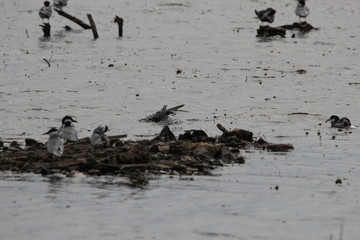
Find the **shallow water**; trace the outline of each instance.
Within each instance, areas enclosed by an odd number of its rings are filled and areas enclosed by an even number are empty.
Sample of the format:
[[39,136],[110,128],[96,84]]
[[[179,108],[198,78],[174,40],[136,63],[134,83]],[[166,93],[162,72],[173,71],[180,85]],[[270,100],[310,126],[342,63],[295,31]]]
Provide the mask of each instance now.
[[[268,7],[265,1],[128,1],[71,1],[64,10],[86,21],[86,13],[91,13],[97,25],[100,38],[94,41],[90,30],[85,30],[54,13],[51,20],[52,38],[44,39],[39,25],[41,21],[36,12],[42,2],[13,0],[0,2],[0,13],[2,17],[0,49],[2,53],[0,92],[0,136],[5,141],[20,140],[29,137],[45,142],[47,138],[41,135],[50,127],[58,127],[62,117],[67,114],[72,115],[79,123],[80,137],[87,137],[95,127],[102,123],[109,125],[112,135],[127,133],[129,139],[136,139],[138,135],[153,135],[161,131],[161,126],[137,121],[168,105],[185,104],[184,110],[172,118],[180,123],[169,127],[177,135],[188,129],[203,129],[210,135],[220,135],[215,123],[220,123],[229,128],[242,128],[252,130],[257,137],[265,137],[268,142],[293,143],[295,151],[285,154],[274,154],[255,150],[241,151],[248,158],[245,166],[231,166],[217,170],[215,176],[182,178],[167,176],[152,180],[146,186],[133,188],[128,179],[86,177],[81,175],[71,178],[62,176],[49,178],[33,175],[0,174],[1,213],[0,224],[0,239],[210,239],[341,239],[358,239],[360,218],[359,189],[360,180],[359,141],[358,129],[342,132],[330,128],[324,122],[332,113],[349,117],[357,126],[360,87],[359,72],[359,14],[360,6],[356,0],[334,1],[309,1],[310,15],[307,21],[321,30],[290,38],[292,33],[288,32],[285,39],[262,40],[255,37],[260,21],[254,18],[253,10]],[[277,11],[274,25],[284,25],[298,20],[294,14],[295,1],[275,0],[270,3]],[[116,14],[124,19],[124,38],[117,38],[117,27],[112,21]],[[342,178],[343,185],[334,184],[337,178]],[[62,30],[66,24],[75,30],[69,31]],[[305,74],[296,73],[300,69],[306,70]],[[51,68],[47,64],[43,58],[50,60]]]

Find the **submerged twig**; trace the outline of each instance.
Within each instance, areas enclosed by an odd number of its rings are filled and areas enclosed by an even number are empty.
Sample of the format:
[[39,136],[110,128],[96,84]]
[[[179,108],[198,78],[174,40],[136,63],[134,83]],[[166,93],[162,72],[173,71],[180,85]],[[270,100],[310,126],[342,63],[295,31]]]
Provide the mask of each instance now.
[[46,58],[43,58],[43,60],[47,63],[50,68],[51,66],[51,64],[50,63],[53,55],[53,51],[51,51],[51,55],[48,61]]
[[42,59],[47,63],[50,68],[51,66],[51,65],[49,61],[45,58]]

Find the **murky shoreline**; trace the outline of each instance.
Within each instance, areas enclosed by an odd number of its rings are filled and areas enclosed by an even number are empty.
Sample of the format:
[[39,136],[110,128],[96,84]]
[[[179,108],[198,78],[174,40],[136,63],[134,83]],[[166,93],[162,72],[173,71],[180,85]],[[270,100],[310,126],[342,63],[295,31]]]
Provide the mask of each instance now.
[[[176,1],[171,3],[162,1],[70,1],[66,11],[86,20],[86,13],[92,13],[101,37],[94,42],[91,33],[53,13],[51,39],[44,39],[39,25],[41,20],[36,13],[42,2],[14,0],[0,3],[0,13],[3,17],[0,49],[2,53],[0,93],[0,137],[4,140],[23,140],[28,137],[44,142],[47,138],[41,135],[51,127],[59,127],[62,116],[69,114],[77,118],[80,137],[89,136],[94,128],[103,122],[109,126],[113,135],[128,134],[129,139],[138,139],[138,135],[155,135],[163,126],[137,121],[160,109],[163,105],[174,106],[185,103],[184,111],[172,117],[181,124],[169,126],[176,136],[187,129],[202,129],[210,135],[221,135],[215,124],[220,123],[226,127],[247,129],[270,142],[292,143],[296,150],[285,154],[276,154],[255,150],[242,151],[247,160],[244,166],[233,165],[217,170],[215,176],[186,178],[164,176],[150,181],[148,185],[138,188],[130,187],[128,179],[79,176],[68,178],[63,176],[45,177],[34,175],[20,175],[6,172],[0,174],[0,192],[1,200],[0,239],[135,239],[336,239],[356,239],[359,234],[359,137],[357,128],[341,132],[329,127],[324,121],[333,114],[349,117],[355,126],[359,125],[359,49],[358,1],[352,0],[319,2],[309,1],[310,14],[308,21],[321,30],[290,38],[289,31],[286,38],[267,41],[255,38],[257,28],[261,23],[255,18],[254,9],[264,9],[269,3],[254,1]],[[277,11],[274,26],[292,23],[297,20],[294,14],[295,1],[276,0],[270,3]],[[117,26],[112,21],[115,14],[124,18],[124,38],[117,38]],[[62,28],[68,24],[75,30],[67,32]],[[51,59],[49,68],[43,58]],[[337,179],[343,180],[341,185],[334,184]]]

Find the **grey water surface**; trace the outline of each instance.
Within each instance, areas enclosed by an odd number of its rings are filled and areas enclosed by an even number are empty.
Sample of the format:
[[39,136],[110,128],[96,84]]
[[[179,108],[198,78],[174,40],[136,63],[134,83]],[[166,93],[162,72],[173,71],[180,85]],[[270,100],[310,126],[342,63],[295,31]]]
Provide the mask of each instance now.
[[[46,177],[30,174],[0,173],[0,239],[285,239],[357,239],[360,234],[360,140],[358,127],[343,132],[332,128],[324,121],[334,114],[350,118],[355,127],[360,125],[359,98],[360,86],[359,71],[360,5],[358,0],[306,1],[311,13],[306,21],[321,29],[305,34],[287,31],[286,38],[259,39],[255,37],[260,21],[255,18],[254,9],[276,8],[277,12],[273,26],[290,24],[298,20],[294,13],[296,1],[291,0],[199,1],[129,0],[86,1],[70,0],[63,10],[87,22],[86,14],[91,13],[96,23],[100,38],[94,41],[91,30],[86,30],[53,12],[51,38],[44,38],[40,26],[42,22],[37,13],[43,1],[25,0],[1,1],[0,6],[1,23],[0,46],[1,53],[0,74],[0,136],[5,143],[14,140],[21,142],[28,137],[45,143],[46,137],[41,135],[51,127],[59,127],[63,115],[71,115],[76,119],[80,137],[87,137],[95,127],[103,123],[109,126],[111,135],[127,134],[129,139],[139,139],[143,135],[152,136],[160,132],[162,125],[137,121],[161,109],[163,105],[174,106],[185,103],[183,110],[173,117],[175,124],[169,126],[176,136],[187,129],[202,129],[212,136],[221,134],[215,124],[220,123],[229,129],[240,128],[251,130],[257,138],[263,137],[269,142],[294,144],[293,152],[279,154],[250,149],[240,151],[246,158],[246,164],[227,166],[214,171],[214,176],[166,176],[155,178],[141,186],[133,186],[128,178],[92,177],[76,174],[73,178],[60,175]],[[124,37],[118,39],[117,26],[113,21],[116,14],[124,19]],[[70,26],[73,30],[65,32],[64,25]],[[334,184],[337,179],[341,179],[342,185]]]

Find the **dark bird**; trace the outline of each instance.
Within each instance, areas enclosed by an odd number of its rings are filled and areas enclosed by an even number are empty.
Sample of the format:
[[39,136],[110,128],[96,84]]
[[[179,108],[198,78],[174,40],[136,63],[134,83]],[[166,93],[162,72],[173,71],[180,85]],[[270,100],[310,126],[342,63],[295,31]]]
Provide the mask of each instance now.
[[39,15],[42,19],[42,20],[44,24],[44,19],[47,19],[49,24],[49,18],[51,17],[52,13],[52,7],[50,6],[50,2],[45,0],[44,5],[41,9],[40,8]]
[[262,22],[262,24],[265,22],[271,23],[274,22],[276,10],[275,10],[272,8],[267,8],[267,9],[259,11],[255,10],[255,12],[257,16]]
[[305,6],[305,0],[298,0],[297,6],[295,10],[295,15],[299,17],[299,22],[301,22],[301,18],[304,18],[306,23],[306,18],[309,14],[309,10],[307,6]]
[[349,119],[345,117],[339,118],[338,116],[334,115],[333,115],[325,122],[329,122],[331,123],[331,127],[338,128],[345,128],[347,129],[351,127],[351,123]]

